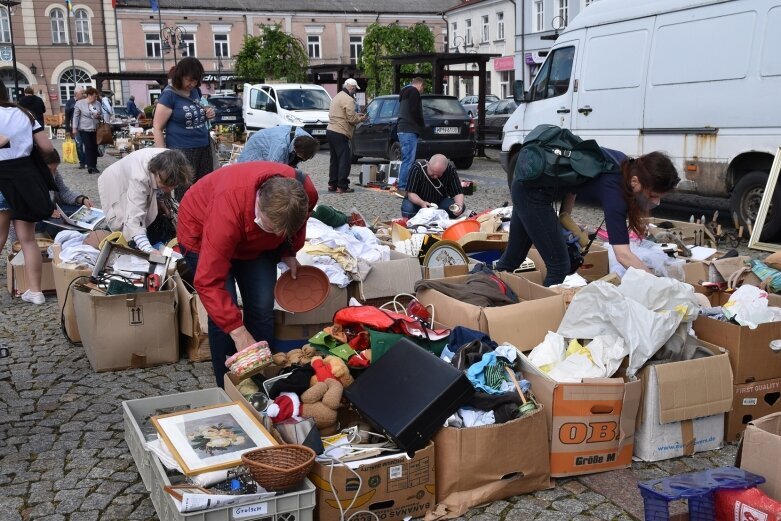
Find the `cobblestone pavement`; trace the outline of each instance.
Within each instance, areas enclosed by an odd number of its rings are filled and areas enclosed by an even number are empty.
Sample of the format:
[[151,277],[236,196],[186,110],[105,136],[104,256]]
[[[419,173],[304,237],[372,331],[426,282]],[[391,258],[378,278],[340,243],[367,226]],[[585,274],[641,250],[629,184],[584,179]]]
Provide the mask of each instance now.
[[[60,333],[57,300],[51,295],[44,306],[34,306],[12,298],[5,292],[0,292],[0,342],[10,348],[11,356],[0,361],[0,521],[44,519],[48,521],[137,520],[158,519],[123,439],[121,401],[211,387],[213,375],[209,363],[192,363],[185,359],[176,364],[141,370],[93,373],[82,348],[69,345]],[[642,504],[635,481],[734,463],[735,445],[729,445],[722,450],[655,464],[634,463],[632,469],[557,481],[554,489],[512,498],[469,511],[465,517],[475,521],[526,520],[642,519]],[[367,219],[397,217],[401,201],[387,193],[356,188],[355,194],[331,194],[326,191],[328,152],[323,150],[306,166],[321,193],[321,201],[342,210],[359,209]],[[462,172],[462,177],[477,181],[477,194],[466,199],[469,207],[476,210],[497,206],[509,200],[505,177],[492,151],[493,159],[477,159],[472,169]],[[61,168],[68,184],[98,201],[96,177],[69,166]],[[575,219],[596,226],[602,218],[595,209],[579,207]],[[115,159],[106,156],[98,162],[101,170]],[[0,279],[5,280],[5,261],[0,268]],[[353,166],[353,179],[356,183],[359,167]],[[507,440],[521,447],[522,440]]]

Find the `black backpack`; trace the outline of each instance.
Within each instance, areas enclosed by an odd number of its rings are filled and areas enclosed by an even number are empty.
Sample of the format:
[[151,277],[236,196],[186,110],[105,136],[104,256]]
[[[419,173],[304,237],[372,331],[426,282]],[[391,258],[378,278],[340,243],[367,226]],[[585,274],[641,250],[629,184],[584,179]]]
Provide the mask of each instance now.
[[573,134],[570,130],[553,125],[536,126],[525,138],[515,167],[514,178],[530,186],[544,188],[574,187],[596,177],[604,171],[611,171],[616,168],[615,164],[606,157],[595,140],[584,140]]

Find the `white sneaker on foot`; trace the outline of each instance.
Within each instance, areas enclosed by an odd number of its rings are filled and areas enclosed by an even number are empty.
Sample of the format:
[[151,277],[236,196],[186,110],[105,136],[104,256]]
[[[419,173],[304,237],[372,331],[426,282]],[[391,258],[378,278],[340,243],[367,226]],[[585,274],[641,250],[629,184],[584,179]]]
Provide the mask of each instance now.
[[29,302],[37,305],[41,305],[45,303],[45,295],[41,292],[31,292],[29,289],[22,294],[21,299],[27,302]]

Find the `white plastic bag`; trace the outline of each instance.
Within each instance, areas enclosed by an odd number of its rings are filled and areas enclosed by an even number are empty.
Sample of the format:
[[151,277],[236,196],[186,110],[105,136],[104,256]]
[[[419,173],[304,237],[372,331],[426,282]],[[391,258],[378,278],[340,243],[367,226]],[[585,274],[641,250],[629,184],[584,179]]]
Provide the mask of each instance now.
[[733,293],[728,302],[722,306],[723,311],[726,318],[730,319],[734,318],[737,323],[743,326],[747,326],[751,329],[756,329],[759,324],[778,321],[781,320],[781,309],[773,307],[769,307],[768,302],[767,293],[755,286],[744,284]]
[[[631,240],[629,245],[630,251],[634,254],[656,275],[663,277],[671,277],[679,280],[683,280],[683,272],[680,260],[669,257],[662,249],[659,244],[646,240],[639,241]],[[615,273],[622,278],[627,271],[625,267],[618,262],[611,244],[604,244],[608,251],[610,272]]]

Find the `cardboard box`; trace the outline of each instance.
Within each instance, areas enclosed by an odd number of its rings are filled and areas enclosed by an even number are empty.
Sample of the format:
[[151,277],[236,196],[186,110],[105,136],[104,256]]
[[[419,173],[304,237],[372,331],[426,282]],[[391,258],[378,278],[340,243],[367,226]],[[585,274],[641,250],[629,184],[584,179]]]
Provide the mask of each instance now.
[[560,383],[553,380],[539,370],[524,355],[519,353],[522,373],[532,384],[532,391],[538,401],[544,405],[551,439],[550,455],[552,477],[562,477],[599,472],[630,467],[632,459],[636,421],[642,390],[642,381],[628,382],[621,378],[588,379],[580,383]]
[[[609,258],[607,249],[597,243],[593,243],[587,255],[585,256],[583,265],[578,269],[577,273],[589,281],[593,281],[605,276],[609,273]],[[532,247],[527,255],[535,264],[536,269],[541,271],[543,281],[547,273],[547,270],[544,262],[538,251]]]
[[742,469],[765,477],[766,482],[758,487],[769,496],[777,501],[781,501],[781,462],[781,412],[768,415],[750,422],[744,434],[736,463]]
[[[715,238],[705,224],[699,224],[682,221],[649,217],[642,220],[648,224],[647,230],[649,234],[655,237],[657,233],[666,231],[670,232],[681,233],[683,242],[688,245],[694,244],[696,239],[698,245],[701,240],[704,246],[708,246],[715,247],[716,243]],[[674,228],[659,228],[657,225],[662,222],[671,223]],[[702,216],[694,216],[698,218]]]
[[739,439],[740,435],[750,422],[770,414],[781,412],[781,378],[736,385],[733,388],[733,395],[732,410],[726,415],[725,424],[725,441],[733,441]]
[[211,354],[208,336],[208,315],[196,291],[185,283],[177,273],[175,277],[178,303],[179,332],[186,337],[186,347],[188,359],[195,362],[207,361],[211,359]]
[[[723,351],[719,354],[711,357],[646,366],[639,375],[643,383],[643,399],[635,435],[634,457],[647,461],[657,461],[720,448],[723,444],[724,434],[723,425],[724,413],[730,410],[732,405],[732,376],[728,354]],[[715,352],[720,352],[715,346],[705,345]]]
[[395,296],[401,293],[413,294],[415,290],[415,283],[422,278],[420,261],[416,258],[391,249],[390,254],[390,260],[373,264],[371,270],[364,281],[355,282],[351,286],[351,296],[362,302],[378,299],[392,300]]
[[[770,347],[770,342],[781,338],[781,322],[761,324],[755,329],[706,317],[700,316],[693,322],[693,328],[698,338],[726,349],[729,353],[734,378],[733,383],[738,384],[766,380],[776,378],[781,378],[781,351],[773,351]],[[709,296],[713,306],[720,306],[728,301],[730,295],[723,293],[715,293]]]
[[[521,298],[520,303],[497,307],[481,307],[461,301],[432,289],[425,289],[417,292],[416,296],[424,305],[433,304],[435,311],[435,325],[439,327],[452,328],[460,325],[487,333],[496,343],[509,342],[520,350],[530,350],[543,340],[548,331],[554,331],[558,329],[564,313],[564,297],[553,290],[540,286],[522,276],[502,272],[498,276]],[[464,282],[467,276],[449,278],[453,282]]]
[[435,436],[436,462],[437,504],[447,507],[447,517],[459,517],[472,507],[521,494],[551,488],[547,422],[541,405],[536,411],[506,423],[467,428],[443,427]]
[[318,307],[311,311],[303,313],[291,313],[278,308],[274,310],[274,315],[275,323],[290,325],[332,323],[334,314],[340,309],[348,305],[349,293],[347,288],[340,288],[334,284],[330,284],[330,291],[325,301]]
[[[20,297],[23,293],[29,289],[29,285],[26,274],[24,270],[24,257],[21,251],[17,254],[9,254],[7,257],[7,288],[12,297]],[[52,259],[43,256],[42,261],[41,291],[47,293],[56,291],[52,266]]]
[[[421,517],[434,506],[436,486],[435,459],[435,443],[429,443],[426,447],[415,452],[415,456],[411,459],[405,454],[394,456],[377,458],[355,462],[353,470],[361,477],[360,482],[351,471],[338,464],[333,466],[315,462],[309,477],[317,489],[317,499],[316,516],[319,521],[336,521],[349,518],[357,511],[371,511],[381,519],[401,519],[407,517]],[[337,500],[346,508],[351,502],[355,498],[352,508],[341,517]],[[368,521],[374,517],[369,514],[358,514],[351,518],[358,521]],[[336,492],[336,497],[332,491],[332,485]]]
[[52,259],[52,273],[57,296],[59,309],[63,319],[67,335],[72,342],[80,342],[81,338],[78,328],[74,307],[73,292],[68,293],[68,289],[72,281],[80,277],[88,277],[92,274],[92,269],[73,269],[63,268],[59,255],[61,249],[60,245],[56,244],[53,247],[54,256]]
[[87,357],[93,369],[97,371],[106,371],[145,367],[176,362],[179,358],[178,340],[179,336],[176,290],[174,280],[168,279],[162,291],[117,295],[99,294],[74,286],[72,294],[78,326]]

